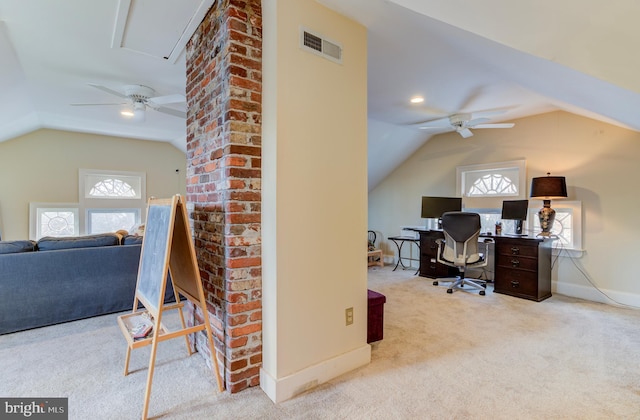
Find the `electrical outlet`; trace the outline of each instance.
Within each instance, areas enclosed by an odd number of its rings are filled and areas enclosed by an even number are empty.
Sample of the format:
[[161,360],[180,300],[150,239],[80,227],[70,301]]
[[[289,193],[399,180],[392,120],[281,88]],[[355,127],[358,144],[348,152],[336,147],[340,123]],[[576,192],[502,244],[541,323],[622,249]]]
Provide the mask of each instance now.
[[353,307],[349,307],[351,308],[347,308],[345,311],[346,324],[347,326],[353,324]]

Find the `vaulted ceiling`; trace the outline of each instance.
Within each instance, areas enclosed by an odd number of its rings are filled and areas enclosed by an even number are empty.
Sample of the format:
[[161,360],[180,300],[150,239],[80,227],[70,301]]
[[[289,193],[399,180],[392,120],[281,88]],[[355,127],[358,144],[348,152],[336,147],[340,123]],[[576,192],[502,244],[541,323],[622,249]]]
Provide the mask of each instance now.
[[[418,130],[416,123],[443,118],[451,114],[500,109],[502,113],[490,113],[490,124],[555,110],[563,110],[640,131],[640,80],[636,76],[640,68],[640,56],[633,54],[640,38],[640,29],[633,20],[640,15],[640,4],[634,0],[618,0],[614,6],[599,0],[531,0],[515,2],[504,0],[316,0],[368,27],[369,186],[370,190],[433,135],[448,129]],[[154,89],[153,96],[184,95],[186,75],[183,46],[194,27],[214,0],[103,0],[97,1],[75,0],[1,0],[0,5],[0,142],[42,128],[50,128],[170,142],[180,149],[185,149],[185,119],[148,109],[142,122],[123,119],[119,112],[126,100],[108,91],[125,92],[126,85],[144,85]],[[411,105],[408,100],[417,94],[426,98],[423,104]],[[177,111],[185,111],[185,103],[170,103],[163,105]],[[118,105],[71,106],[77,103]]]
[[[453,113],[500,109],[506,112],[492,116],[490,123],[507,121],[544,112],[562,110],[640,131],[640,80],[636,76],[640,70],[640,56],[633,54],[640,39],[640,29],[635,21],[640,12],[640,2],[625,0],[611,4],[597,0],[573,0],[560,2],[553,0],[519,1],[493,0],[318,0],[324,4],[368,27],[369,189],[373,188],[436,132],[417,129],[414,123],[441,118]],[[415,95],[422,95],[426,99],[422,105],[412,106],[408,100]]]

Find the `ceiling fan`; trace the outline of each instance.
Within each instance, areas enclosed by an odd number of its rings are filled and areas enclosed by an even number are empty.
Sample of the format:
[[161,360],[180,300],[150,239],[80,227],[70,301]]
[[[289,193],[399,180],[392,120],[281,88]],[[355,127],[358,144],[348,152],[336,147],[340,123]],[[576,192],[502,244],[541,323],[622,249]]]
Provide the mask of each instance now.
[[[486,123],[491,120],[486,116],[501,114],[507,110],[491,110],[489,111],[481,111],[473,113],[458,113],[452,114],[446,117],[415,124],[419,129],[430,130],[437,130],[448,129],[443,132],[452,131],[457,131],[463,138],[467,138],[473,136],[471,129],[496,128],[511,128],[516,124],[512,123]],[[473,114],[481,116],[475,118]]]
[[186,118],[185,112],[162,106],[166,104],[177,103],[182,103],[186,101],[183,95],[178,94],[163,96],[154,96],[155,90],[149,87],[142,85],[128,85],[124,86],[124,93],[106,87],[101,85],[91,83],[88,85],[103,91],[127,100],[126,102],[114,103],[101,103],[91,104],[87,103],[75,104],[70,104],[73,106],[93,106],[116,105],[126,105],[127,107],[121,111],[122,115],[136,121],[144,121],[146,108],[148,107],[156,111],[182,118]]

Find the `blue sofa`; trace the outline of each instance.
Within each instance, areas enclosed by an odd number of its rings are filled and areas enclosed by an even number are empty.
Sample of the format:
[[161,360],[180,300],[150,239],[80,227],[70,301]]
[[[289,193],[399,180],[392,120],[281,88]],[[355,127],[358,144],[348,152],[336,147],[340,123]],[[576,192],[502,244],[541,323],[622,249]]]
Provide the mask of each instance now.
[[[133,237],[122,238],[114,233],[71,238],[43,238],[39,241],[0,241],[0,334],[3,334],[132,309],[135,292],[141,248],[141,238]],[[169,281],[165,296],[165,302],[173,301],[173,290]]]

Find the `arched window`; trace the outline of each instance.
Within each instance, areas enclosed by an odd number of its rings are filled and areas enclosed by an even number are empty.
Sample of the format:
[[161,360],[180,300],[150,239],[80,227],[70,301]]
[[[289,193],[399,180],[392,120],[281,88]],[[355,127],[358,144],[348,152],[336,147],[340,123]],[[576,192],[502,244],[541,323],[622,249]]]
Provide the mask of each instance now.
[[509,177],[495,173],[485,175],[475,181],[470,187],[466,195],[471,197],[475,196],[500,195],[513,195],[518,193],[517,187]]
[[[467,210],[480,214],[483,231],[494,231],[496,222],[501,222],[502,200],[524,199],[526,192],[526,161],[520,160],[482,164],[461,166],[457,167],[456,175],[458,192],[463,200],[463,207]],[[504,227],[508,230],[513,228],[508,222]]]
[[105,198],[109,197],[114,198],[116,197],[121,198],[135,198],[137,195],[135,189],[125,181],[118,179],[109,178],[101,180],[94,184],[89,192],[89,196],[93,198]]
[[80,204],[83,209],[81,216],[81,222],[84,227],[84,231],[90,234],[116,231],[120,229],[131,231],[133,227],[142,222],[142,218],[146,204],[146,177],[145,173],[132,172],[93,170],[80,169]]

